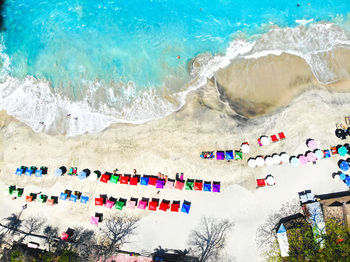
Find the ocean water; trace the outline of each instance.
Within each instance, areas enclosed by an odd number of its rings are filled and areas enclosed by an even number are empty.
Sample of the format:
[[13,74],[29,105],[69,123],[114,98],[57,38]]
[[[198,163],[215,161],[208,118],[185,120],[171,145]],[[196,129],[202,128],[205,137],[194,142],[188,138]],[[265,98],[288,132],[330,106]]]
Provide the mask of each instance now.
[[[142,0],[129,1],[121,0],[97,1],[87,0],[81,1],[7,0],[3,8],[4,25],[5,31],[1,32],[0,107],[38,131],[74,135],[86,132],[98,132],[114,122],[140,123],[165,116],[183,106],[187,92],[201,86],[217,70],[237,58],[257,57],[273,53],[289,52],[301,56],[308,62],[319,81],[325,83],[337,80],[337,76],[327,71],[327,64],[319,54],[339,46],[350,47],[349,22],[350,2],[342,0],[302,1],[262,0],[258,1],[228,0],[215,1],[209,0]],[[190,72],[189,65],[196,56],[200,66]]]

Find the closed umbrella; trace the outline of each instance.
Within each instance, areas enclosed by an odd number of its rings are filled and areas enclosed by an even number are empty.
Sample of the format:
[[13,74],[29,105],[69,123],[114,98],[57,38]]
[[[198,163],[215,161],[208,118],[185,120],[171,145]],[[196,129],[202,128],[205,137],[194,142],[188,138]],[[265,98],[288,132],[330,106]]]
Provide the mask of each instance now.
[[281,160],[283,163],[289,163],[289,158],[290,158],[288,154],[286,153],[282,153],[280,154]]
[[346,147],[344,146],[342,146],[338,148],[338,154],[341,156],[345,156],[348,152]]
[[311,162],[315,162],[317,159],[316,155],[312,152],[308,152],[306,156],[308,161]]
[[273,158],[269,156],[265,157],[265,164],[268,166],[272,166],[274,163]]
[[80,171],[78,174],[78,178],[81,180],[85,179],[87,175],[84,171]]
[[255,161],[256,159],[256,164],[259,168],[260,167],[264,166],[265,162],[263,158],[261,157],[256,157]]
[[281,157],[279,155],[275,154],[272,156],[272,158],[275,165],[276,163],[276,165],[281,163]]
[[314,151],[316,158],[319,160],[324,158],[324,154],[322,150],[318,149]]
[[250,148],[249,144],[245,143],[241,145],[241,151],[246,154],[250,152]]
[[299,166],[300,164],[300,162],[298,158],[294,156],[290,159],[290,162],[293,167],[294,166]]
[[300,155],[302,156],[299,156],[299,160],[300,164],[304,165],[308,163],[308,162],[307,158],[303,155]]
[[311,150],[315,150],[317,148],[317,144],[315,140],[314,139],[310,139],[307,141],[307,145]]
[[54,173],[55,176],[62,176],[63,173],[61,169],[59,168],[57,168]]
[[247,163],[249,164],[247,165],[251,168],[255,168],[256,166],[256,160],[252,158],[250,158]]
[[350,167],[348,162],[344,160],[343,160],[339,163],[339,167],[342,171],[346,171],[349,170]]
[[262,145],[266,145],[270,144],[270,140],[269,139],[267,136],[262,136],[260,139]]

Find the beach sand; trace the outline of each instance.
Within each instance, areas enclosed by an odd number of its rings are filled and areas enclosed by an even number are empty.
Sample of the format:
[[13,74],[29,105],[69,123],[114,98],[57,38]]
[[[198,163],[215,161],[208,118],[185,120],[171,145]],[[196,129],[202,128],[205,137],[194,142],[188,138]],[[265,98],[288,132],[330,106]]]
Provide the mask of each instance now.
[[[322,149],[342,143],[334,134],[336,122],[344,122],[344,116],[348,114],[350,94],[346,93],[349,83],[345,73],[339,84],[319,85],[304,60],[284,54],[278,57],[271,56],[230,66],[217,73],[216,79],[220,85],[218,94],[214,79],[209,80],[206,86],[188,95],[186,105],[179,111],[165,118],[140,125],[115,124],[102,132],[71,137],[34,133],[29,127],[3,112],[0,113],[0,186],[3,190],[10,185],[26,188],[24,193],[40,192],[50,195],[57,195],[66,189],[87,192],[93,197],[103,194],[116,197],[143,197],[173,200],[189,200],[192,204],[190,214],[156,211],[128,210],[124,209],[121,213],[143,217],[131,244],[127,244],[122,248],[131,251],[152,250],[160,245],[167,248],[185,248],[190,231],[198,225],[203,214],[232,219],[235,225],[230,235],[226,251],[240,261],[257,261],[261,258],[255,244],[255,235],[257,227],[262,224],[270,212],[279,208],[282,203],[297,197],[297,192],[308,189],[318,194],[348,189],[343,182],[334,182],[330,174],[337,170],[338,156],[323,160],[317,164],[294,168],[288,164],[278,166],[250,169],[246,163],[249,157],[284,152],[294,155],[307,151],[305,140],[312,137],[318,140]],[[54,177],[53,170],[63,165],[68,167],[77,166],[79,170],[87,168],[111,171],[117,167],[121,173],[130,174],[135,167],[139,174],[155,175],[159,171],[174,179],[176,172],[183,172],[186,178],[200,179],[221,182],[222,193],[169,190],[158,190],[150,187],[117,185],[108,183],[81,181],[74,177]],[[48,222],[59,226],[62,233],[68,226],[80,225],[93,228],[89,223],[90,216],[97,212],[103,212],[105,216],[121,212],[101,207],[95,208],[92,200],[88,206],[60,201],[58,205],[51,207],[37,203],[29,203],[23,216],[38,215],[47,218]],[[202,160],[199,156],[202,151],[228,150],[239,150],[241,143],[247,140],[253,149],[242,161],[232,161]],[[15,168],[21,165],[47,166],[50,174],[42,178],[14,176]],[[0,199],[1,215],[5,217],[21,209],[25,199],[10,200],[9,196],[2,195]],[[261,135],[272,135],[282,131],[286,134],[286,140],[262,147],[258,147],[257,140]],[[271,173],[276,179],[276,186],[256,189],[255,179],[264,177]]]

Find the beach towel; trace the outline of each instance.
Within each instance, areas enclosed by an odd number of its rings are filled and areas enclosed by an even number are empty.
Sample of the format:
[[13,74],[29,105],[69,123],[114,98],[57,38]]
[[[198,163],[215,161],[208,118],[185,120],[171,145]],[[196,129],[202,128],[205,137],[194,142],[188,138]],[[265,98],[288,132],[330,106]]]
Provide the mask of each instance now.
[[172,203],[171,206],[171,212],[178,212],[179,210],[179,204],[175,203]]
[[147,186],[149,181],[149,177],[141,177],[141,179],[140,184],[143,185]]

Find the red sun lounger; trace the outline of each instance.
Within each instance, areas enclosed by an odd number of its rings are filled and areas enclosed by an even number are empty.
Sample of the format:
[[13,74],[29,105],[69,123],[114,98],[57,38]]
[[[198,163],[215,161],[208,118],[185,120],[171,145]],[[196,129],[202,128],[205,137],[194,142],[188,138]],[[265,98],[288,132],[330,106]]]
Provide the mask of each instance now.
[[160,207],[159,205],[159,210],[161,210],[166,212],[169,208],[170,204],[169,203],[161,202]]
[[150,177],[149,180],[148,185],[155,186],[157,182],[157,178],[155,177]]
[[271,135],[271,140],[272,142],[276,142],[279,141],[276,135]]
[[284,140],[285,138],[285,136],[283,132],[282,132],[278,133],[278,135],[280,140]]
[[203,183],[201,182],[195,182],[194,185],[194,189],[200,191],[202,191],[203,187]]
[[95,198],[95,206],[102,206],[103,204],[103,198]]
[[336,147],[334,146],[335,147],[331,147],[331,151],[332,155],[338,154],[338,151]]
[[106,183],[107,183],[110,178],[111,177],[105,174],[104,173],[101,177],[100,181]]
[[120,184],[128,184],[129,178],[130,177],[125,176],[121,176],[120,179]]
[[266,184],[265,179],[258,179],[256,180],[257,182],[257,187],[262,187],[266,186]]
[[154,211],[156,211],[158,204],[156,201],[151,201],[149,204],[149,205],[148,209]]
[[138,181],[138,178],[136,177],[131,177],[129,183],[131,185],[137,185]]
[[180,205],[176,203],[177,204],[174,203],[172,204],[171,205],[171,211],[174,212],[178,212]]

